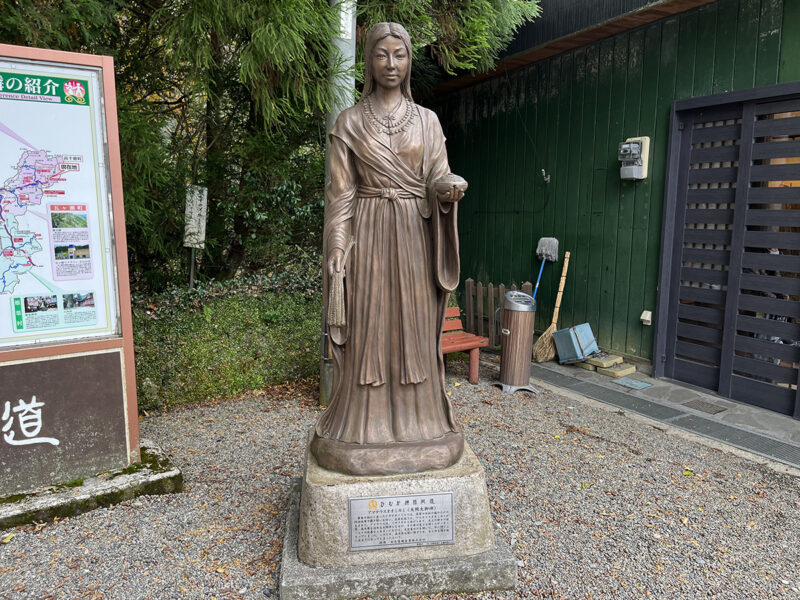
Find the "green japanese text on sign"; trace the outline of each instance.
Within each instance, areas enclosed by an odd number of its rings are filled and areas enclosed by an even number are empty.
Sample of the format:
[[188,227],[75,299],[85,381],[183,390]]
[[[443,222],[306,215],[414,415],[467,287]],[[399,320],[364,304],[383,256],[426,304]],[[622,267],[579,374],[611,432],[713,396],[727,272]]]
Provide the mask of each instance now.
[[0,99],[5,99],[40,102],[64,103],[85,106],[89,105],[88,83],[82,80],[14,73],[0,72]]

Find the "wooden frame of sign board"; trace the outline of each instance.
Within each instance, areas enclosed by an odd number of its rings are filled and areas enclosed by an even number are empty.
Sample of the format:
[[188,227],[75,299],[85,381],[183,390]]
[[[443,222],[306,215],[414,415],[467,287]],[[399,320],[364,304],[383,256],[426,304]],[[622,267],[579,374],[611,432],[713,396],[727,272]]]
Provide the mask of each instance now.
[[[24,481],[15,487],[46,485],[92,475],[127,465],[140,459],[134,352],[128,265],[119,141],[113,59],[109,57],[15,46],[0,44],[0,76],[5,65],[6,70],[15,69],[20,75],[17,81],[22,81],[26,72],[40,73],[39,77],[44,80],[48,73],[63,73],[64,79],[50,78],[50,92],[54,89],[54,79],[61,82],[61,98],[48,98],[36,97],[30,102],[12,102],[21,98],[14,97],[5,105],[19,111],[45,110],[56,111],[66,111],[71,98],[66,96],[68,90],[74,90],[75,81],[68,81],[70,71],[75,71],[95,94],[86,94],[84,111],[91,104],[90,113],[80,113],[87,123],[91,121],[91,141],[93,152],[91,156],[75,156],[70,159],[83,161],[78,167],[69,167],[93,173],[93,177],[84,174],[82,181],[90,181],[97,191],[97,200],[93,205],[90,193],[88,206],[97,208],[98,235],[104,249],[92,264],[101,264],[100,268],[88,267],[98,278],[102,285],[97,286],[108,293],[100,294],[106,305],[95,308],[95,293],[91,297],[91,305],[96,312],[106,317],[94,317],[97,324],[103,318],[103,327],[96,327],[91,331],[74,330],[66,332],[53,330],[53,335],[42,337],[47,339],[26,339],[23,343],[0,336],[0,380],[4,381],[0,393],[0,414],[7,412],[0,428],[8,427],[6,435],[15,430],[7,424],[18,416],[15,427],[22,426],[22,412],[10,413],[4,405],[16,406],[19,397],[29,398],[36,395],[36,385],[44,384],[44,393],[49,394],[46,399],[40,395],[37,402],[48,401],[57,413],[60,406],[63,424],[42,422],[43,418],[49,418],[45,408],[38,414],[41,431],[39,435],[45,434],[48,426],[59,426],[62,437],[56,442],[22,445],[23,436],[34,432],[29,415],[28,428],[25,432],[17,432],[16,447],[10,442],[4,444],[4,437],[0,433],[0,496],[9,491],[8,479],[24,469],[12,466],[23,456],[36,463],[50,458],[22,455],[8,458],[14,452],[32,451],[37,447],[43,452],[62,452],[61,457],[52,457],[57,465],[65,466],[70,459],[70,433],[92,421],[91,429],[80,434],[81,439],[75,441],[71,452],[76,456],[75,463],[82,462],[81,453],[94,455],[93,460],[76,469],[69,466],[55,470],[55,477],[61,481],[42,482],[38,480]],[[50,290],[51,298],[56,299],[59,323],[67,323],[65,307],[74,308],[75,297],[85,303],[85,296],[58,288],[57,282],[49,285],[40,277],[34,277]],[[10,323],[16,302],[17,319],[28,318],[28,297],[25,296],[24,315],[19,315],[22,311],[18,299],[7,300],[0,294],[0,320],[7,309],[6,317]],[[36,142],[23,139],[26,124],[17,119],[15,123],[6,122],[5,133],[9,133],[6,139],[20,140],[38,153]],[[48,246],[39,256],[47,254],[51,261],[51,271],[56,279],[57,259],[66,257],[56,254],[56,244],[60,237],[55,237],[51,228]],[[48,223],[46,227],[39,222],[42,232],[56,222],[49,211],[53,210],[52,202],[45,207],[44,196],[40,196],[38,206],[30,206],[32,215],[45,209],[45,216],[37,215]],[[0,186],[7,185],[7,171],[20,154],[10,156],[0,156]],[[52,168],[53,177],[68,177],[61,172],[66,167],[64,162],[72,155],[58,155],[57,161]],[[4,136],[2,121],[9,119],[10,110],[6,110],[6,117],[0,110],[0,139]],[[47,152],[65,152],[50,148],[37,156],[44,156],[49,164],[51,155]],[[50,108],[45,102],[52,104],[61,101],[60,108]],[[74,204],[74,210],[87,210],[84,206]],[[10,152],[14,151],[13,145],[6,144],[5,148]],[[38,98],[42,108],[29,108],[37,103]],[[9,96],[9,85],[5,85],[6,100]],[[71,96],[73,100],[83,100],[84,96]],[[61,202],[75,201],[67,195]],[[21,388],[13,388],[12,382],[18,382]],[[36,233],[37,239],[44,240],[43,234]],[[19,158],[18,169],[25,161]],[[93,470],[97,472],[82,472],[81,469]],[[81,283],[67,282],[73,284],[72,289]],[[51,468],[48,476],[53,477],[54,473]],[[68,406],[71,396],[74,405]],[[34,262],[31,258],[25,268]],[[8,292],[5,298],[9,298],[13,294]],[[85,258],[77,255],[68,258]],[[69,206],[61,206],[65,210],[69,210]],[[80,217],[87,220],[86,213]],[[89,164],[91,157],[96,162]],[[31,230],[22,232],[31,235]],[[53,191],[44,193],[66,193]],[[104,448],[104,444],[110,445],[108,449]],[[6,73],[7,84],[10,76]],[[4,101],[0,94],[0,104]],[[56,181],[69,181],[63,178]],[[62,291],[61,297],[55,294]],[[27,94],[24,99],[31,100]],[[47,310],[53,307],[48,304]],[[24,322],[18,319],[17,324]],[[40,270],[40,275],[46,271]]]

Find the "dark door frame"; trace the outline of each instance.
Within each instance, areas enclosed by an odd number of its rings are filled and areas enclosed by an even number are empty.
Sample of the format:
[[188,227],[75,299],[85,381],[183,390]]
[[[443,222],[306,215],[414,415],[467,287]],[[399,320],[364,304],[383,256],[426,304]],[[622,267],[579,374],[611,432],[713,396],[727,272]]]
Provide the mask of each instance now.
[[[680,273],[682,245],[676,238],[676,229],[683,226],[687,202],[679,202],[681,191],[686,189],[689,166],[688,152],[682,152],[682,147],[685,142],[683,119],[704,109],[721,110],[727,105],[732,109],[739,107],[744,117],[742,121],[742,140],[749,134],[752,140],[752,113],[754,102],[779,102],[800,97],[800,81],[681,100],[674,102],[671,109],[670,134],[667,161],[665,193],[663,207],[660,266],[653,362],[653,375],[657,378],[664,377],[668,357],[669,325],[677,319],[677,303],[673,302],[676,285],[680,286]],[[741,273],[741,257],[731,256],[729,283],[737,283]],[[733,352],[733,335],[729,334],[723,347],[722,360],[730,362]],[[793,416],[800,419],[800,378],[799,374]],[[728,311],[722,331],[735,331],[736,324]],[[730,381],[720,383],[719,393],[727,396],[730,389]],[[750,161],[749,149],[740,155],[739,161]],[[736,187],[749,187],[750,183],[740,177]],[[726,349],[730,355],[726,358]]]

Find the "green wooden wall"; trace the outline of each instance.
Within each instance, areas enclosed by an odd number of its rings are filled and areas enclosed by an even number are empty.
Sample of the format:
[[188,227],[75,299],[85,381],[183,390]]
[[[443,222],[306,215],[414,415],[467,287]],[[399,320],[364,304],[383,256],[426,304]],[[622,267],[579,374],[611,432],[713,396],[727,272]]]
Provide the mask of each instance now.
[[[643,309],[655,312],[670,106],[674,100],[800,79],[800,0],[720,0],[715,3],[562,54],[450,94],[433,105],[444,125],[452,170],[471,182],[459,211],[462,277],[507,285],[537,278],[536,246],[540,237],[557,237],[561,255],[568,249],[572,254],[558,327],[589,322],[602,348],[649,359],[652,355],[654,328],[643,326],[638,319]],[[617,145],[626,138],[641,135],[651,136],[650,175],[644,182],[620,181]],[[537,332],[549,326],[562,264],[547,263],[537,299]]]

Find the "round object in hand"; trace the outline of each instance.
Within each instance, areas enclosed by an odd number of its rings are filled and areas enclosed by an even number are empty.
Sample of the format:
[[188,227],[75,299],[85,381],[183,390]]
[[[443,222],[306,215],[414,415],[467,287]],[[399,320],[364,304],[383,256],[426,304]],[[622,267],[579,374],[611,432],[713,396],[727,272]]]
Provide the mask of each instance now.
[[446,193],[454,187],[462,191],[466,191],[468,186],[467,181],[462,177],[453,173],[450,173],[440,178],[434,183],[435,189],[437,192],[442,194]]

